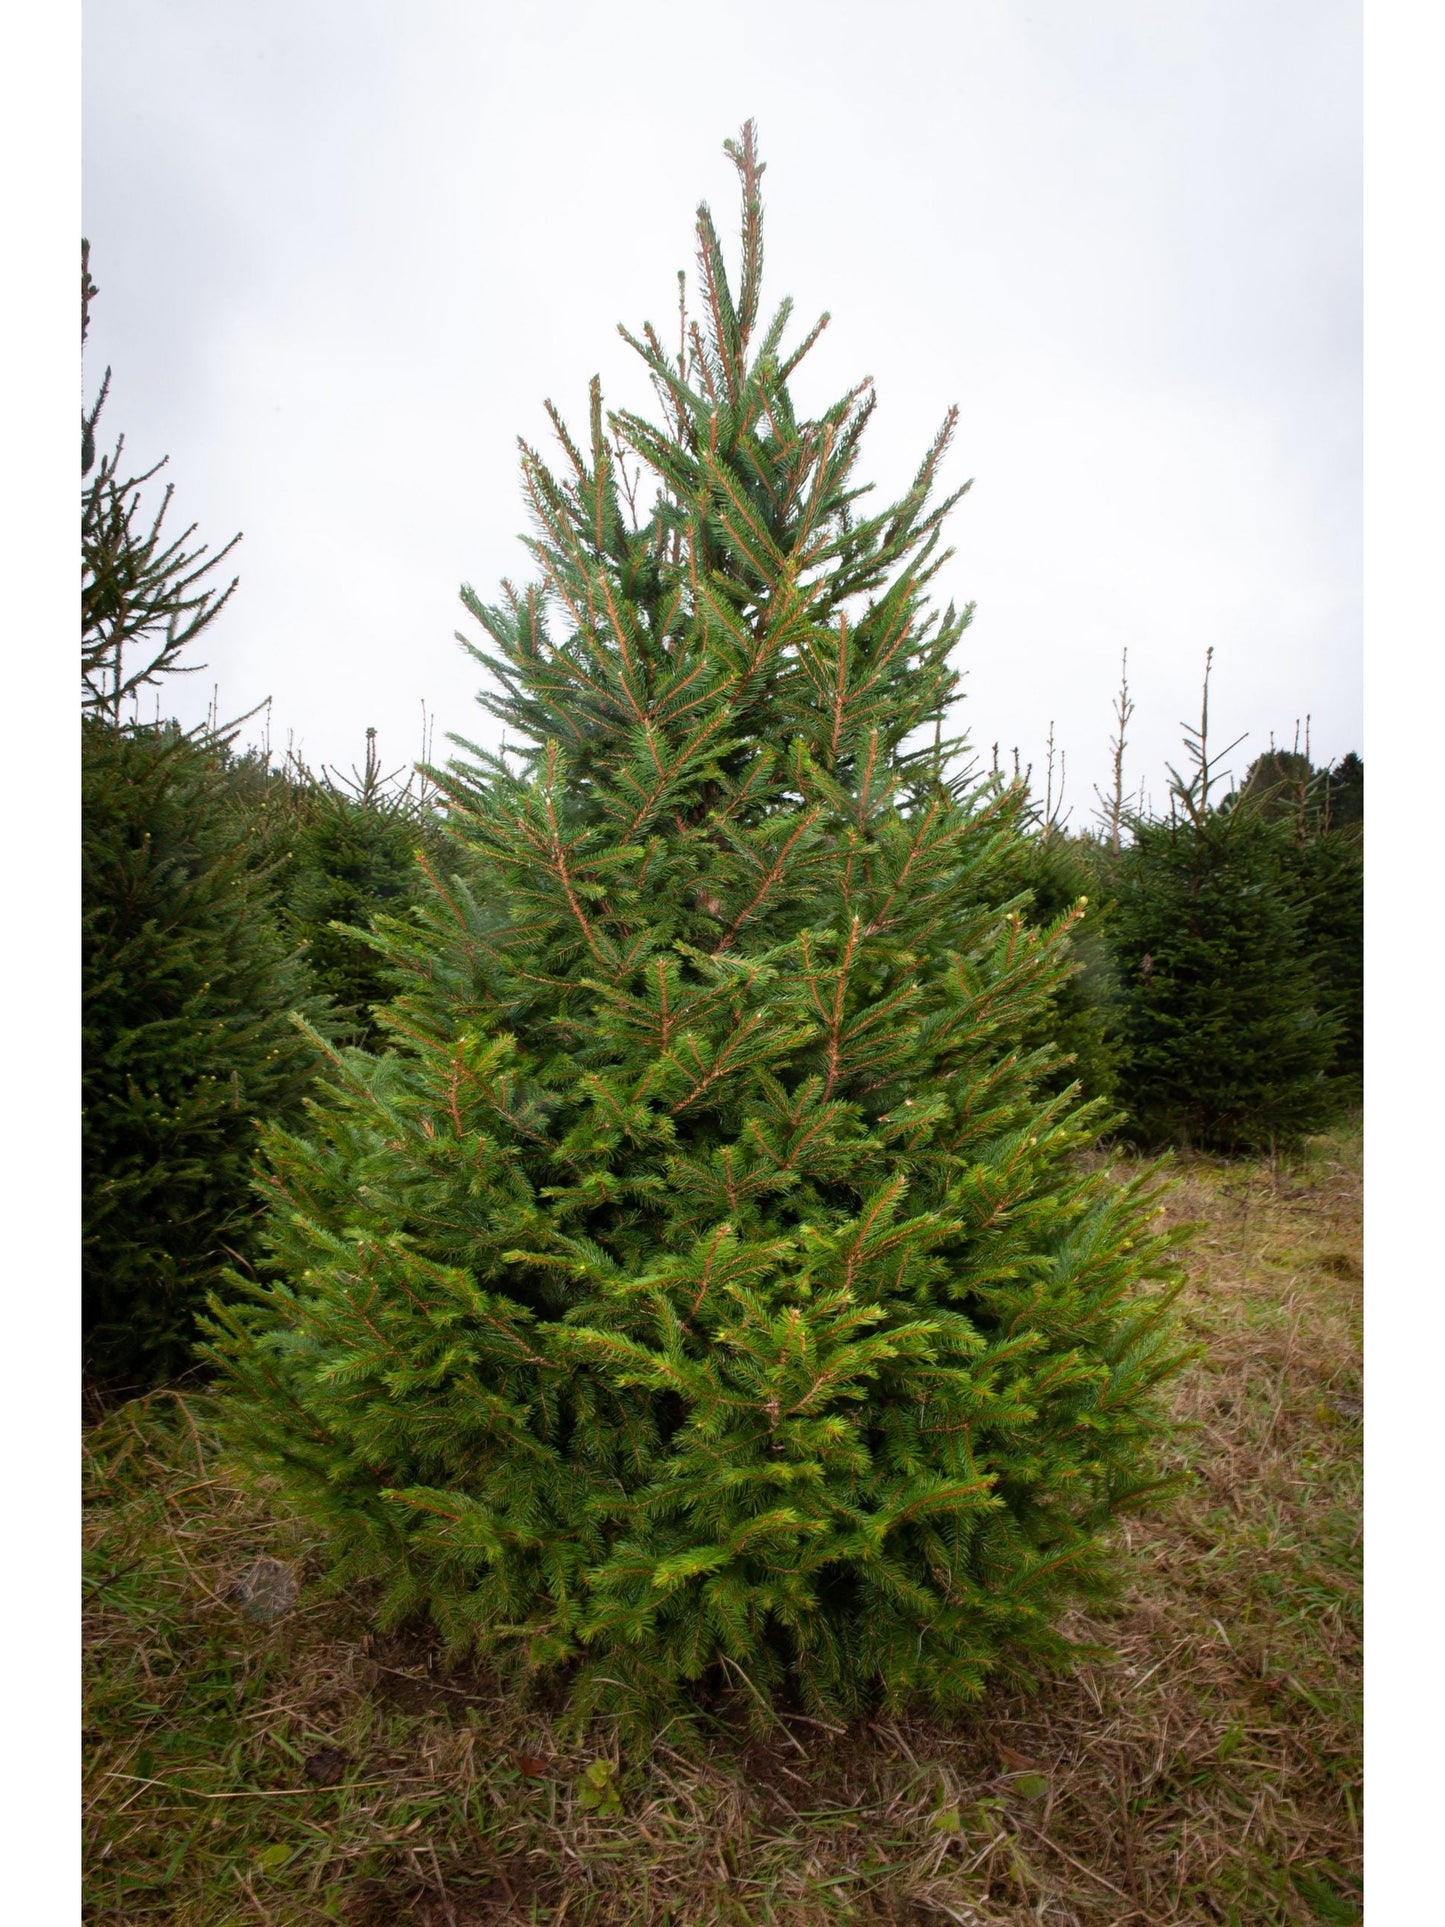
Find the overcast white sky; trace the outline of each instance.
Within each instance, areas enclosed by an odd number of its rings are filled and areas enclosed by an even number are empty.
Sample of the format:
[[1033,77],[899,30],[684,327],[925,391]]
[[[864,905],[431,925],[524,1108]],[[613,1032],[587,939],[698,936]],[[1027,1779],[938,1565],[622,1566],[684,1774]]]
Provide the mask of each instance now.
[[84,10],[84,222],[97,283],[86,387],[114,364],[105,424],[140,462],[168,452],[178,511],[218,545],[239,527],[241,590],[210,637],[208,672],[172,685],[164,706],[199,721],[218,682],[223,715],[273,697],[273,744],[293,733],[312,762],[355,763],[370,723],[393,764],[417,754],[423,698],[444,732],[487,735],[456,589],[524,571],[515,437],[545,440],[544,396],[580,423],[594,370],[614,405],[644,395],[615,323],[668,322],[701,197],[735,238],[734,176],[720,143],[753,114],[768,164],[766,306],[791,292],[804,322],[826,306],[835,318],[800,387],[815,404],[871,372],[880,401],[861,467],[885,489],[903,486],[950,402],[962,408],[951,479],[977,478],[957,512],[944,593],[979,604],[963,650],[970,735],[1041,764],[1050,719],[1066,755],[1076,826],[1104,781],[1120,652],[1127,645],[1135,700],[1128,773],[1159,798],[1212,643],[1217,741],[1249,731],[1235,769],[1311,711],[1317,762],[1361,747],[1360,31],[1357,6],[1336,0],[773,0],[712,8],[443,0],[91,0]]

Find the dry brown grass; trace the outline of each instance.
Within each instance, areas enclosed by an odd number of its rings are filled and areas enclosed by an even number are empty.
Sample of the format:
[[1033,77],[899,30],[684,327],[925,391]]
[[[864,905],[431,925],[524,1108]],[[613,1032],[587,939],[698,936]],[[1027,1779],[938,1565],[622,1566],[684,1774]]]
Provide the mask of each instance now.
[[[1029,1694],[999,1686],[966,1722],[882,1721],[839,1732],[790,1718],[765,1745],[720,1725],[705,1759],[659,1743],[648,1760],[621,1758],[605,1731],[572,1745],[545,1713],[521,1711],[481,1675],[441,1676],[425,1643],[369,1637],[362,1600],[326,1600],[311,1583],[313,1549],[220,1474],[200,1403],[162,1396],[113,1414],[90,1432],[88,1920],[212,1927],[234,1922],[470,1927],[516,1920],[594,1927],[649,1923],[967,1922],[972,1927],[1116,1927],[1224,1921],[1243,1927],[1358,1919],[1359,1416],[1360,1178],[1357,1142],[1333,1138],[1290,1166],[1183,1161],[1169,1210],[1198,1223],[1183,1314],[1205,1351],[1177,1386],[1181,1463],[1194,1477],[1168,1509],[1130,1525],[1130,1586],[1112,1618],[1075,1627],[1116,1654]],[[302,1582],[297,1608],[271,1624],[248,1618],[235,1588],[261,1555],[293,1560]]]

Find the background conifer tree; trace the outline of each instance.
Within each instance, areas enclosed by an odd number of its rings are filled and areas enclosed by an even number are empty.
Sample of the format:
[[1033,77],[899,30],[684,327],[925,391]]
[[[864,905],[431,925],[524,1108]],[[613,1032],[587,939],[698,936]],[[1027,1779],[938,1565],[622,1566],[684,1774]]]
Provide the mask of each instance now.
[[1357,753],[1349,752],[1326,771],[1322,804],[1323,828],[1328,832],[1352,833],[1363,839],[1365,782],[1363,761]]
[[1283,865],[1299,907],[1301,944],[1314,975],[1320,1007],[1337,1022],[1336,1039],[1328,1071],[1333,1096],[1341,1109],[1359,1104],[1363,1095],[1363,947],[1364,873],[1363,848],[1363,763],[1352,753],[1330,768],[1315,770],[1307,752],[1273,750],[1250,765],[1241,793],[1290,832]]
[[1127,1105],[1132,1132],[1143,1142],[1193,1145],[1230,1153],[1285,1145],[1326,1124],[1339,1108],[1340,1092],[1330,1081],[1339,1023],[1324,1011],[1292,855],[1292,827],[1261,795],[1236,794],[1217,805],[1210,794],[1220,779],[1209,758],[1207,668],[1200,726],[1185,737],[1194,768],[1187,778],[1172,770],[1171,807],[1166,818],[1132,820],[1132,841],[1113,865],[1117,902],[1112,925],[1123,992],[1121,1100]]
[[[96,429],[108,394],[111,370],[107,369],[93,407],[82,419],[81,616],[81,681],[83,706],[119,725],[127,700],[168,674],[192,672],[205,665],[179,658],[220,613],[238,585],[235,577],[224,589],[207,579],[241,539],[238,533],[207,561],[207,545],[190,546],[195,523],[175,537],[162,530],[175,491],[168,484],[154,513],[143,509],[143,490],[165,464],[165,458],[137,476],[124,474],[124,436],[96,463]],[[82,346],[88,332],[90,302],[98,292],[89,272],[89,242],[82,240]]]
[[1109,936],[1112,905],[1108,863],[1088,837],[1072,837],[1058,824],[1030,823],[1005,860],[1000,874],[1026,895],[1028,923],[1048,931],[1060,926],[1071,969],[1051,998],[1041,1006],[1025,1036],[1028,1043],[1054,1048],[1059,1060],[1043,1077],[1043,1089],[1060,1092],[1076,1082],[1085,1099],[1113,1099],[1118,1083],[1120,994]]
[[1297,891],[1303,949],[1314,976],[1318,1006],[1335,1024],[1335,1040],[1327,1071],[1335,1110],[1358,1106],[1363,1100],[1364,1009],[1364,867],[1362,842],[1357,832],[1347,827],[1328,831],[1318,828],[1301,838],[1293,838],[1285,860],[1286,873]]
[[339,1054],[307,1135],[268,1133],[274,1276],[213,1319],[234,1446],[326,1531],[335,1579],[377,1579],[386,1621],[426,1608],[459,1653],[476,1644],[523,1673],[567,1669],[578,1714],[604,1708],[642,1723],[714,1681],[760,1708],[780,1690],[844,1714],[883,1696],[963,1703],[1004,1655],[1061,1659],[1060,1605],[1107,1584],[1102,1529],[1154,1487],[1155,1386],[1172,1367],[1164,1241],[1151,1233],[1152,1188],[1079,1168],[1091,1117],[1038,1087],[1052,1054],[1019,1044],[1068,968],[1061,936],[1029,930],[1008,870],[1020,831],[1017,803],[955,779],[941,731],[967,611],[929,609],[949,498],[933,499],[951,414],[902,500],[868,513],[855,464],[874,400],[866,382],[811,420],[795,413],[789,381],[822,325],[787,346],[788,303],[762,326],[760,173],[750,125],[729,148],[742,180],[742,276],[732,284],[707,207],[698,214],[702,322],[683,317],[675,350],[649,327],[632,340],[654,381],[660,415],[606,414],[594,381],[588,433],[577,441],[553,410],[564,472],[522,449],[537,581],[487,605],[467,590],[510,749],[453,767],[445,782],[455,854],[414,923],[381,924],[407,987],[382,1018],[393,1052]]
[[374,729],[368,729],[364,762],[347,776],[328,768],[317,774],[293,753],[278,768],[266,752],[252,751],[230,761],[227,778],[252,816],[267,862],[274,865],[280,914],[292,939],[303,946],[314,987],[332,1003],[332,1036],[370,1050],[386,1043],[371,1013],[394,992],[394,974],[369,937],[376,916],[404,917],[419,897],[424,880],[417,858],[423,850],[437,851],[438,839],[425,781],[382,772]]
[[116,729],[93,715],[82,724],[83,1326],[86,1369],[97,1384],[136,1387],[170,1377],[191,1365],[195,1314],[228,1265],[249,1260],[257,1203],[250,1184],[258,1115],[296,1119],[318,1060],[314,1045],[291,1021],[292,1010],[323,1018],[302,960],[277,920],[273,882],[246,814],[229,793],[218,749],[172,728]]
[[1318,796],[1315,786],[1315,772],[1308,755],[1296,749],[1282,750],[1272,747],[1249,765],[1239,792],[1241,798],[1255,804],[1270,821],[1295,823],[1302,831],[1313,815]]
[[[1074,1085],[1085,1099],[1111,1098],[1117,1083],[1117,984],[1106,930],[1110,903],[1106,869],[1090,836],[1070,836],[1065,805],[1065,756],[1055,752],[1054,725],[1049,723],[1044,794],[1040,799],[1032,788],[1032,765],[1024,772],[1015,747],[1013,787],[1019,806],[1022,835],[1013,840],[999,876],[1021,894],[1028,923],[1038,929],[1057,932],[1068,953],[1070,968],[1055,992],[1036,1012],[1024,1041],[1055,1050],[1056,1063],[1043,1077],[1042,1088],[1059,1093]],[[1007,785],[994,744],[990,779],[1002,790]]]
[[[213,558],[161,534],[171,490],[154,516],[141,516],[141,488],[155,472],[122,480],[123,441],[95,467],[95,434],[110,371],[82,427],[81,598],[82,742],[83,1350],[92,1385],[134,1389],[178,1373],[192,1364],[196,1310],[230,1264],[248,1262],[257,1204],[250,1185],[258,1114],[295,1119],[316,1064],[315,1046],[289,1021],[292,1009],[325,1017],[295,945],[278,923],[273,867],[235,776],[228,742],[208,732],[187,737],[174,724],[143,728],[123,721],[124,705],[144,685],[192,666],[178,660],[230,598],[204,581],[234,542]],[[82,242],[82,344],[93,296],[88,245]]]

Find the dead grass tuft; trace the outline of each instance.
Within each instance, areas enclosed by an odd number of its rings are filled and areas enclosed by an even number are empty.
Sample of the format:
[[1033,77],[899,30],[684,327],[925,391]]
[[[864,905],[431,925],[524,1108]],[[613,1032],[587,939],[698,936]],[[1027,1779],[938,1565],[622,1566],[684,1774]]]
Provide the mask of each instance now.
[[[546,1713],[521,1709],[483,1672],[443,1674],[426,1640],[373,1637],[362,1600],[324,1598],[313,1544],[222,1475],[202,1402],[162,1395],[114,1410],[87,1433],[87,1920],[131,1923],[474,1927],[519,1920],[580,1927],[741,1923],[1108,1927],[1224,1922],[1237,1927],[1358,1920],[1360,1158],[1356,1139],[1334,1138],[1292,1164],[1181,1161],[1168,1210],[1199,1225],[1182,1312],[1204,1355],[1176,1386],[1182,1497],[1128,1525],[1129,1588],[1109,1620],[1076,1619],[1073,1631],[1115,1654],[1028,1694],[997,1686],[970,1720],[860,1722],[845,1733],[789,1716],[767,1742],[740,1737],[723,1716],[706,1758],[657,1743],[648,1759],[622,1758],[606,1730],[569,1744]],[[264,1559],[295,1574],[297,1603],[269,1620],[247,1609]]]

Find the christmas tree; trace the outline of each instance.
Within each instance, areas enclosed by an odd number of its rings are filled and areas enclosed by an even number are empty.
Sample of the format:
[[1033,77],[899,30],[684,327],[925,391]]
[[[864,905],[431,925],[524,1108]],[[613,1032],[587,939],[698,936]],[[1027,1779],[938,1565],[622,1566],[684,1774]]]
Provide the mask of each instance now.
[[367,729],[364,763],[348,776],[327,767],[317,774],[295,753],[275,768],[266,754],[253,751],[231,763],[230,780],[244,799],[269,862],[275,867],[281,921],[294,941],[302,945],[316,991],[331,1001],[333,1038],[371,1050],[385,1045],[372,1013],[393,994],[392,971],[371,940],[371,927],[378,914],[404,918],[425,884],[418,860],[421,851],[436,848],[438,839],[424,784],[413,775],[399,785],[400,770],[383,776],[375,729]]
[[1363,961],[1364,933],[1363,763],[1352,753],[1330,768],[1315,770],[1308,755],[1308,724],[1305,752],[1274,750],[1256,759],[1247,772],[1242,794],[1290,832],[1282,857],[1285,879],[1292,888],[1300,917],[1300,944],[1313,974],[1319,1007],[1336,1025],[1336,1039],[1327,1072],[1332,1101],[1343,1111],[1361,1103],[1363,1092]]
[[1364,847],[1357,824],[1325,830],[1322,826],[1293,841],[1286,860],[1286,871],[1298,894],[1303,946],[1314,977],[1318,1006],[1336,1025],[1335,1043],[1327,1070],[1333,1105],[1343,1111],[1360,1104],[1363,1097],[1364,1055]]
[[[196,524],[173,536],[163,529],[174,491],[168,484],[153,515],[142,509],[144,487],[165,465],[166,457],[138,475],[124,473],[124,436],[96,463],[96,432],[109,389],[111,370],[107,369],[92,410],[82,418],[81,684],[83,708],[120,726],[124,704],[168,674],[193,672],[204,665],[179,659],[221,612],[238,586],[235,577],[225,589],[206,580],[241,540],[239,533],[207,560],[207,544],[189,547]],[[90,276],[89,242],[82,240],[82,347],[87,336],[91,301],[99,291]]]
[[1215,801],[1211,793],[1220,781],[1208,747],[1208,668],[1200,724],[1186,739],[1194,767],[1188,777],[1172,771],[1171,806],[1165,818],[1132,820],[1133,841],[1114,864],[1116,958],[1125,995],[1122,1028],[1124,1060],[1120,1091],[1134,1135],[1144,1142],[1184,1144],[1230,1153],[1284,1146],[1327,1124],[1340,1107],[1342,1088],[1329,1076],[1337,1045],[1338,1021],[1323,1008],[1297,870],[1292,815],[1272,807],[1273,784]]
[[237,1259],[249,1262],[257,1203],[250,1184],[258,1115],[299,1120],[301,1102],[318,1062],[316,1047],[291,1022],[292,1010],[323,1016],[302,961],[278,921],[273,881],[246,816],[228,791],[221,747],[170,728],[113,728],[99,715],[82,723],[83,1341],[87,1371],[96,1384],[135,1387],[173,1376],[192,1364],[196,1312]]
[[[1117,1089],[1121,1000],[1109,937],[1112,906],[1109,857],[1087,836],[1070,836],[1060,825],[1036,822],[1010,853],[1002,871],[1008,885],[1026,893],[1028,923],[1046,930],[1062,924],[1071,970],[1052,998],[1039,1009],[1025,1035],[1028,1042],[1053,1045],[1059,1058],[1042,1082],[1045,1089],[1062,1091],[1075,1082],[1083,1098],[1113,1099]],[[1085,918],[1075,914],[1081,901],[1088,909]]]
[[741,277],[731,282],[709,210],[698,210],[702,322],[682,314],[675,352],[649,327],[629,338],[655,384],[659,417],[604,412],[597,384],[580,442],[552,410],[565,470],[522,448],[536,580],[488,605],[467,590],[507,747],[452,766],[444,782],[455,849],[414,922],[379,922],[406,988],[381,1016],[391,1053],[339,1053],[307,1134],[268,1133],[271,1274],[212,1323],[234,1448],[325,1531],[334,1581],[377,1580],[383,1620],[428,1611],[457,1655],[477,1646],[522,1675],[565,1673],[578,1715],[603,1709],[643,1724],[715,1682],[759,1710],[781,1692],[834,1714],[917,1695],[943,1707],[973,1699],[992,1666],[1067,1658],[1058,1611],[1108,1584],[1107,1525],[1155,1487],[1156,1385],[1174,1366],[1167,1242],[1153,1227],[1155,1185],[1084,1166],[1094,1115],[1039,1088],[1055,1053],[1020,1043],[1068,970],[1062,930],[1030,931],[1008,878],[1022,827],[1018,797],[965,784],[943,732],[967,610],[929,608],[951,496],[934,499],[952,414],[900,501],[868,513],[856,461],[874,400],[866,382],[811,419],[796,413],[789,382],[824,323],[788,347],[789,304],[760,326],[761,172],[750,125],[729,149],[742,181]]
[[[239,537],[206,562],[204,546],[188,548],[194,527],[173,539],[162,533],[170,488],[154,515],[141,514],[142,488],[157,470],[123,480],[123,437],[96,466],[95,433],[109,383],[109,370],[82,426],[81,542],[83,1143],[82,1186],[82,1319],[84,1364],[93,1386],[135,1389],[191,1366],[195,1312],[230,1264],[247,1263],[257,1207],[250,1183],[258,1114],[295,1119],[316,1064],[316,1049],[289,1021],[293,1009],[324,1017],[303,964],[278,922],[272,864],[245,808],[228,741],[219,734],[127,724],[121,712],[143,687],[192,667],[179,658],[217,616],[235,588],[216,589],[205,580]],[[96,291],[82,242],[82,345]]]

